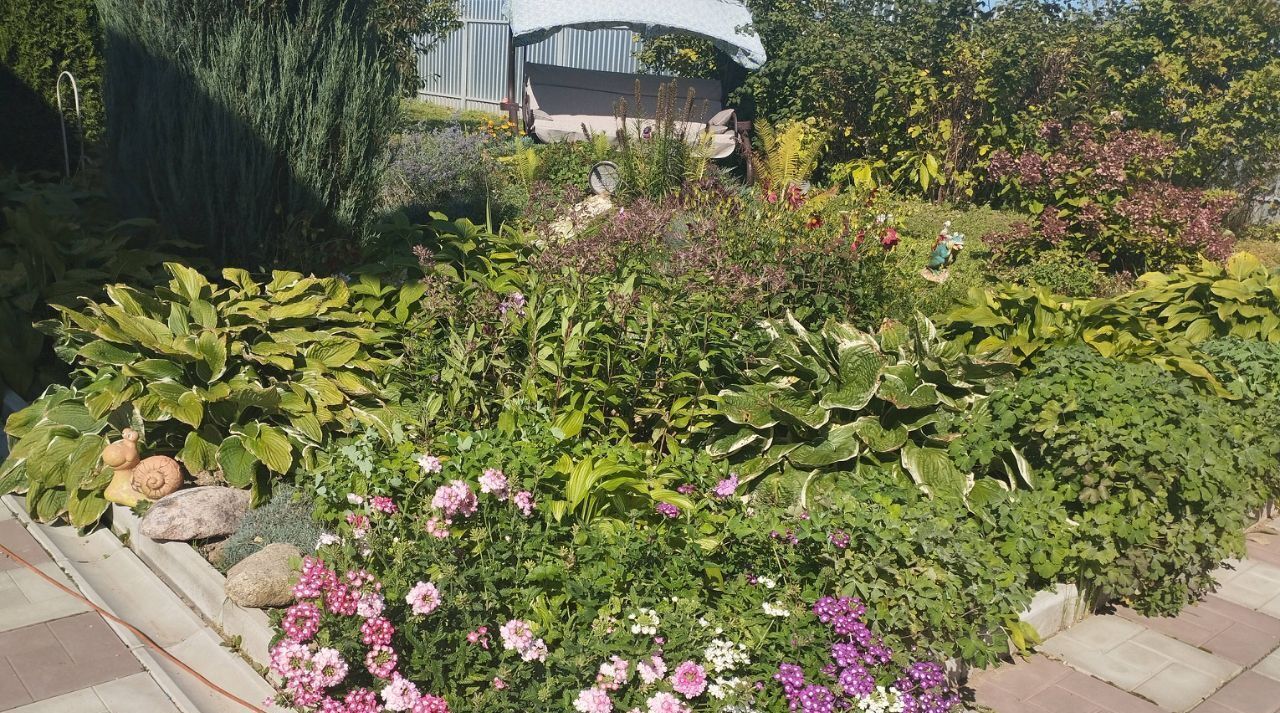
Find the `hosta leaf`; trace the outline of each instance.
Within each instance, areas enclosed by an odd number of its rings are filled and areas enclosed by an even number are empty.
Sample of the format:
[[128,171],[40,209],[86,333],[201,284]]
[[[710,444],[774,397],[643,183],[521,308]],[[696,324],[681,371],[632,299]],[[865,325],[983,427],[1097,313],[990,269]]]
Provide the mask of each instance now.
[[908,430],[905,426],[899,425],[886,429],[881,423],[879,418],[874,416],[865,416],[853,422],[854,431],[870,450],[877,452],[891,452],[903,446],[907,440]]
[[164,379],[175,381],[183,379],[185,375],[184,369],[178,364],[166,359],[144,359],[125,366],[123,371],[126,375],[135,377],[139,376],[154,380]]
[[335,339],[313,345],[303,352],[305,359],[316,361],[326,367],[333,368],[342,367],[355,358],[360,351],[361,346],[359,342],[353,340]]
[[253,482],[259,461],[245,448],[243,438],[237,435],[233,435],[226,438],[218,448],[217,461],[228,483],[235,487],[247,487]]
[[186,299],[188,303],[201,298],[203,294],[210,285],[207,279],[198,271],[193,268],[171,262],[164,265],[173,277],[169,284],[170,290]]
[[222,275],[224,279],[235,284],[248,296],[256,296],[262,293],[259,286],[248,271],[237,268],[223,268]]
[[66,500],[66,506],[67,517],[71,525],[80,528],[88,527],[99,521],[110,505],[100,490],[83,490],[78,488],[71,491],[69,496]]
[[176,457],[192,473],[203,470],[211,470],[217,467],[218,461],[218,447],[202,436],[200,432],[193,430],[187,434],[183,447]]
[[883,359],[874,343],[869,341],[853,342],[841,347],[838,358],[836,385],[823,395],[820,404],[823,408],[856,411],[864,409],[875,394],[879,385]]
[[318,313],[316,300],[307,300],[285,304],[276,304],[271,306],[268,310],[266,315],[268,320],[273,321],[290,319],[310,316],[314,316]]
[[122,366],[130,364],[138,360],[140,356],[139,352],[122,348],[105,341],[93,341],[80,348],[77,353],[80,357],[92,363]]
[[962,473],[955,465],[947,451],[934,448],[922,448],[907,442],[900,451],[902,466],[916,483],[931,496],[962,501],[972,484],[973,476]]
[[291,417],[290,422],[291,426],[298,431],[307,439],[315,443],[320,443],[323,439],[323,433],[321,425],[319,421],[314,414],[308,413],[303,413]]
[[786,389],[779,389],[772,393],[769,399],[775,416],[794,425],[812,429],[817,429],[826,424],[830,417],[830,412],[816,403],[814,396],[806,391],[802,392],[793,387]]
[[198,428],[203,418],[203,402],[197,394],[191,391],[183,391],[176,401],[163,403],[162,407],[174,418],[194,428]]
[[921,384],[911,389],[898,377],[886,374],[877,393],[877,397],[891,403],[898,408],[905,409],[925,408],[939,403],[940,397],[935,387],[931,384]]
[[829,429],[823,438],[799,445],[789,452],[787,459],[791,464],[800,469],[808,469],[822,467],[849,460],[858,456],[861,451],[861,444],[855,433],[854,424],[850,423],[835,426]]
[[43,417],[46,422],[72,427],[77,433],[97,433],[105,424],[105,420],[94,417],[83,403],[71,399],[57,404],[48,410]]
[[203,300],[194,300],[189,307],[189,311],[191,316],[199,326],[205,329],[213,329],[217,327],[218,319],[217,311],[213,305]]
[[107,446],[107,439],[101,436],[91,435],[80,438],[67,464],[64,486],[69,489],[86,487],[94,478],[102,451]]
[[245,425],[255,427],[251,429],[246,428],[243,440],[244,448],[273,472],[281,474],[287,473],[293,462],[292,445],[285,434],[274,426],[255,423]]
[[218,380],[225,373],[228,355],[225,340],[212,330],[203,330],[197,340],[197,349],[201,357],[208,368],[210,373],[208,380],[212,382]]
[[721,437],[711,442],[706,449],[709,454],[715,457],[727,456],[737,452],[746,446],[761,439],[760,433],[749,428],[742,428]]
[[777,420],[772,413],[768,396],[774,389],[766,385],[751,385],[740,391],[720,391],[720,410],[732,423],[749,425],[758,429],[769,428],[776,424]]

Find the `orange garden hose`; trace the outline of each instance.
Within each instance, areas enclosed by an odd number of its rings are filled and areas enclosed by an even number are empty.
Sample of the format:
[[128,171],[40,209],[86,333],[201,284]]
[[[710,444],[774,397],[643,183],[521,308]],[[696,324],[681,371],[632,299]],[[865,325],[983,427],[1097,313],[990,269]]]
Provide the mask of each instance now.
[[193,676],[204,685],[215,692],[256,713],[268,713],[263,709],[246,701],[214,683],[168,652],[147,635],[135,627],[95,604],[80,593],[66,586],[28,562],[4,545],[0,543],[0,554],[3,554],[31,571],[61,591],[85,603],[102,616],[126,628],[148,646],[180,668]]

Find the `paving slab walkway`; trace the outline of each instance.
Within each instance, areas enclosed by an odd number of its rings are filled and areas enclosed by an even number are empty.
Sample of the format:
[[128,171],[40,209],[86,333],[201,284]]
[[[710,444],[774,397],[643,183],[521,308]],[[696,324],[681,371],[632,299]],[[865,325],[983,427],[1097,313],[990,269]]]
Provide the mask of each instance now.
[[[0,552],[0,711],[27,713],[244,713],[245,708],[209,688],[189,673],[160,656],[127,629],[108,621],[84,602],[64,592]],[[214,683],[256,706],[274,692],[269,683],[223,644],[223,640],[109,532],[102,530],[80,536],[73,528],[38,525],[25,520],[21,503],[11,496],[0,498],[0,542],[20,557],[135,627]]]
[[1110,614],[1092,616],[1048,639],[1031,658],[973,674],[969,679],[976,704],[1001,713],[1280,713],[1280,522],[1280,518],[1247,537],[1248,559],[1231,562],[1215,573],[1219,589],[1173,618],[1148,618],[1122,606]]

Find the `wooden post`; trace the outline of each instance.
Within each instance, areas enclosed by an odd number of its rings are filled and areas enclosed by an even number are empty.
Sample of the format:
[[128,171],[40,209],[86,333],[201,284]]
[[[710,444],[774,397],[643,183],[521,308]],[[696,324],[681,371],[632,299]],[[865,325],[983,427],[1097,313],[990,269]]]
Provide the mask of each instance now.
[[521,100],[517,97],[516,76],[516,47],[513,34],[509,27],[508,38],[507,69],[507,108],[512,124],[519,128]]

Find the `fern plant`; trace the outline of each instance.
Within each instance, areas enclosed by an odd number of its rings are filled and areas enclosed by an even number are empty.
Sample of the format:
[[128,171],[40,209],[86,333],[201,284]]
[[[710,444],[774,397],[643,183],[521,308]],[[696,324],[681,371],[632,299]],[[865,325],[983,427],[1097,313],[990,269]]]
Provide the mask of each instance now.
[[755,123],[757,152],[753,153],[750,158],[758,180],[768,186],[784,190],[790,187],[803,185],[817,168],[818,161],[825,150],[830,138],[829,134],[818,127],[815,120],[791,121],[775,126],[761,118]]

